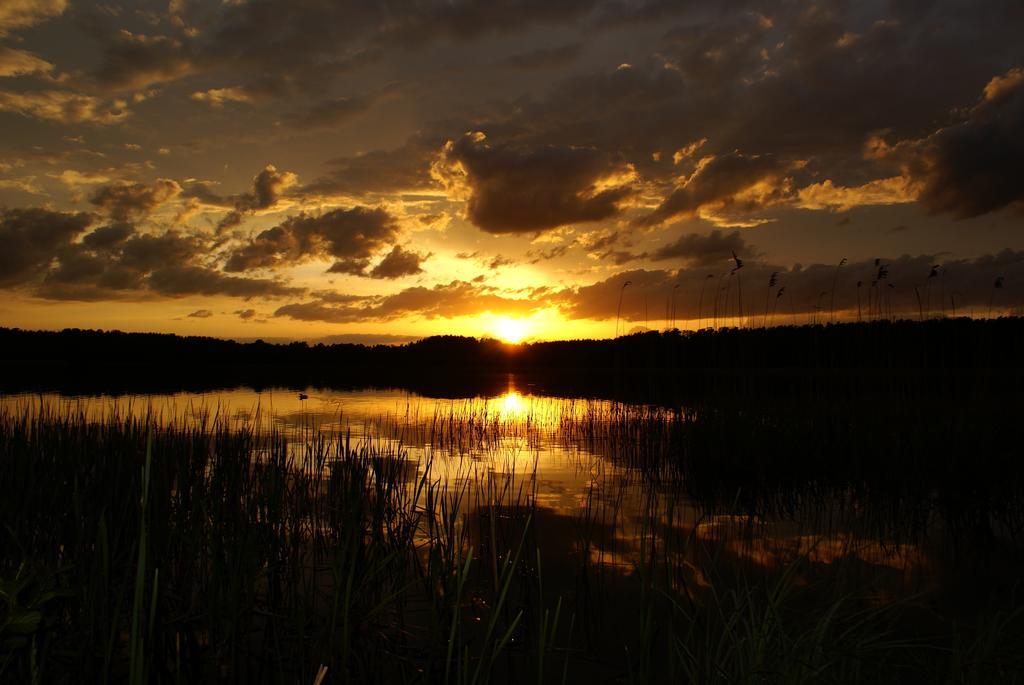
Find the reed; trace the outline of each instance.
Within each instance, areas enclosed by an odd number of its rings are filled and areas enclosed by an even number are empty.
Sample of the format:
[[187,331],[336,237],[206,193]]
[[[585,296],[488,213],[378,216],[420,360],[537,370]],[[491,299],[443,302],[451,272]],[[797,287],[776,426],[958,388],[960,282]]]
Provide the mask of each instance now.
[[[475,400],[373,419],[358,431],[323,432],[307,417],[290,432],[209,412],[188,419],[113,411],[100,418],[38,406],[0,410],[0,521],[0,680],[15,682],[569,682],[601,676],[642,683],[684,678],[700,682],[962,680],[1005,677],[1019,664],[1020,613],[1014,604],[964,620],[927,610],[925,634],[903,625],[922,611],[919,601],[878,602],[863,581],[862,539],[881,540],[877,555],[910,555],[917,546],[971,540],[975,558],[1012,552],[1024,522],[1021,469],[999,440],[1022,440],[1012,405],[961,396],[963,410],[951,418],[945,396],[889,404],[879,395],[775,396],[766,405],[743,393],[678,407],[583,401],[526,407],[513,417]],[[590,484],[571,514],[541,504],[539,454],[573,454]],[[811,521],[814,536],[779,537],[776,527]],[[780,563],[760,564],[768,549]]]

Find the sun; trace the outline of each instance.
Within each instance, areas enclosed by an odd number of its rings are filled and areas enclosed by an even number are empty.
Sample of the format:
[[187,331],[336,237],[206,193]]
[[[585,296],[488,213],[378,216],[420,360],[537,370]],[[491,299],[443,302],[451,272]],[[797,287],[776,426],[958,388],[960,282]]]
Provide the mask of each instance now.
[[521,342],[527,336],[527,325],[525,321],[503,316],[495,319],[493,325],[493,332],[500,340],[514,344]]

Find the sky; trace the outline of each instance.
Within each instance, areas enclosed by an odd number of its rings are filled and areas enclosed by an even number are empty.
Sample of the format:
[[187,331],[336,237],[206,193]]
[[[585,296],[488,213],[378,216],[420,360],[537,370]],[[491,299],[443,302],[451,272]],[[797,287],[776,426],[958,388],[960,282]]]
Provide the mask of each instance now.
[[767,1],[741,0],[179,0],[116,2],[6,0],[0,6],[0,325],[33,329],[98,328],[254,339],[400,342],[438,333],[530,339],[601,337],[646,328],[787,324],[875,317],[1018,314],[1024,304],[1024,45],[1024,5],[1018,0]]

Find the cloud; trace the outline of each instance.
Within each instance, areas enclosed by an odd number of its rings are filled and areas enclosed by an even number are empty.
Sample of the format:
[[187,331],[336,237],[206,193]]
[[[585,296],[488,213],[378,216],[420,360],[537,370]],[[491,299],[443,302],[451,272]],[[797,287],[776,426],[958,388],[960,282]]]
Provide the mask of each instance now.
[[[623,272],[593,284],[563,291],[554,298],[565,316],[571,319],[593,319],[602,320],[615,317],[619,311],[620,294],[625,308],[620,312],[624,319],[635,321],[644,319],[646,306],[653,303],[653,318],[658,318],[658,312],[664,310],[665,297],[672,287],[672,272],[660,270],[651,271],[637,269]],[[622,287],[628,280],[630,298],[626,299],[626,290]],[[639,305],[634,307],[634,301],[638,301]]]
[[736,14],[714,22],[672,28],[664,37],[659,53],[684,75],[688,82],[704,87],[718,88],[741,77],[755,73],[764,64],[760,54],[767,32],[771,29],[752,12]]
[[151,36],[134,33],[123,29],[113,34],[107,41],[101,63],[82,83],[109,91],[137,90],[166,81],[173,81],[198,70],[197,58],[191,54],[190,45],[179,38],[168,36]]
[[367,111],[394,90],[386,89],[379,93],[323,99],[317,102],[305,110],[291,115],[293,125],[304,128],[323,128],[336,126],[346,122],[358,115]]
[[312,197],[351,196],[355,197],[386,193],[408,193],[439,192],[440,185],[431,175],[431,164],[436,156],[437,149],[443,145],[445,139],[414,136],[397,148],[385,150],[375,150],[358,155],[336,158],[328,161],[331,171],[300,189],[299,194]]
[[405,2],[392,6],[358,2],[329,2],[298,7],[286,0],[269,0],[258,4],[242,3],[228,6],[220,20],[211,44],[214,51],[224,56],[231,55],[258,61],[271,67],[284,66],[291,68],[314,65],[318,59],[327,60],[340,45],[350,44],[362,36],[371,34],[375,44],[415,46],[442,37],[469,39],[490,32],[506,32],[541,24],[563,23],[586,16],[600,3],[595,0],[563,0],[554,4],[543,0],[514,0],[499,3],[430,1],[409,3]]
[[299,177],[291,171],[280,171],[269,163],[252,178],[252,189],[237,195],[221,196],[216,190],[216,185],[208,181],[188,179],[180,195],[190,204],[185,209],[195,212],[203,205],[209,208],[219,209],[232,208],[217,224],[217,232],[242,224],[247,214],[276,208],[292,188],[298,183]]
[[187,315],[187,318],[209,318],[213,316],[213,312],[208,309],[201,309],[192,312]]
[[919,202],[932,213],[949,213],[960,218],[979,216],[1024,200],[1024,179],[1019,172],[1020,159],[1024,159],[1024,69],[1018,67],[992,78],[985,87],[981,100],[970,109],[962,121],[941,129],[922,139],[905,140],[876,150],[880,157],[896,160],[917,186]]
[[[561,24],[594,16],[598,7],[620,4],[618,0],[565,0],[555,3],[538,0],[518,0],[496,3],[436,1],[387,4],[345,1],[306,3],[300,7],[288,0],[263,0],[259,2],[232,2],[209,6],[193,3],[187,6],[175,0],[168,10],[168,20],[178,35],[142,35],[123,30],[106,36],[100,65],[87,79],[98,88],[125,90],[217,69],[242,70],[261,75],[262,80],[274,83],[279,92],[323,93],[338,75],[382,58],[388,49],[418,47],[444,37],[467,41],[492,32],[508,32],[541,25]],[[533,60],[557,60],[571,50],[567,45]]]
[[297,183],[297,175],[288,171],[279,172],[273,165],[269,164],[254,177],[252,194],[243,198],[241,205],[246,208],[257,209],[266,209],[274,206],[286,190]]
[[7,287],[24,283],[43,273],[51,264],[58,249],[68,244],[92,224],[95,218],[89,214],[55,212],[40,208],[0,210],[0,245],[4,246],[0,252],[0,286]]
[[[951,315],[954,304],[959,315],[987,313],[996,276],[1004,277],[993,314],[1018,306],[1024,296],[1024,251],[1005,250],[971,259],[942,258],[933,254],[879,259],[887,268],[887,276],[875,284],[879,270],[873,259],[849,262],[838,269],[836,263],[786,266],[746,259],[743,269],[732,275],[729,262],[717,268],[712,265],[694,265],[678,270],[626,270],[596,283],[560,291],[550,298],[568,319],[612,320],[618,315],[624,322],[659,321],[674,298],[677,321],[702,319],[707,325],[714,314],[734,322],[740,310],[738,297],[742,291],[744,317],[757,324],[764,322],[766,302],[769,315],[774,310],[774,323],[807,323],[809,315],[828,316],[832,306],[832,291],[835,284],[835,311],[839,319],[856,319],[859,300],[863,317],[867,317],[868,299],[884,298],[898,316],[917,319],[927,306],[933,315],[942,310]],[[941,264],[938,275],[929,279],[934,264]],[[777,286],[767,288],[774,273]],[[786,288],[776,302],[779,287]]]
[[149,294],[171,297],[194,295],[224,295],[244,298],[259,297],[276,297],[301,294],[304,290],[288,286],[279,280],[235,277],[197,263],[209,247],[203,239],[170,231],[160,234],[144,234],[133,232],[127,239],[123,238],[123,228],[118,228],[116,236],[103,235],[101,239],[90,238],[105,229],[101,228],[86,236],[81,244],[69,246],[57,252],[58,266],[48,272],[37,294],[50,299],[98,300],[144,297]]
[[67,4],[66,0],[5,0],[0,6],[0,37],[5,36],[12,31],[29,27],[62,14],[66,8]]
[[700,139],[692,142],[677,150],[673,154],[673,164],[678,165],[683,161],[690,158],[707,143],[707,138],[700,138]]
[[33,176],[27,176],[27,177],[7,179],[0,179],[0,189],[8,189],[15,190],[30,194],[41,195],[45,194],[43,190],[35,183],[37,177]]
[[110,182],[113,178],[112,174],[113,170],[92,170],[83,172],[72,169],[66,169],[59,174],[50,174],[51,178],[56,178],[69,187],[77,190],[79,186],[88,185],[97,185]]
[[121,122],[131,114],[122,102],[107,106],[97,97],[64,91],[48,90],[46,91],[22,92],[0,91],[0,110],[65,124],[88,123],[108,125]]
[[160,205],[178,196],[182,191],[181,186],[175,181],[167,179],[159,179],[151,184],[139,182],[118,181],[97,189],[89,198],[90,203],[106,211],[115,221],[124,221],[147,216]]
[[575,42],[559,46],[513,55],[504,60],[503,64],[514,69],[525,70],[544,69],[566,65],[576,59],[582,50],[582,43]]
[[467,218],[475,225],[490,233],[517,233],[536,232],[565,225],[602,220],[619,215],[621,203],[635,192],[631,186],[636,177],[633,168],[621,160],[592,148],[561,146],[522,148],[489,144],[482,132],[466,134],[457,140],[447,142],[434,168],[435,175],[453,192],[467,194]]
[[691,233],[682,236],[674,242],[664,245],[651,253],[650,258],[656,261],[675,259],[687,262],[691,266],[712,266],[730,259],[734,253],[748,257],[750,248],[738,229],[727,234],[715,228],[708,234]]
[[835,185],[830,179],[798,189],[794,205],[799,208],[816,210],[825,209],[842,212],[859,206],[903,204],[913,202],[918,198],[911,181],[902,175],[875,180],[855,187],[844,187]]
[[55,252],[56,265],[47,272],[37,294],[52,299],[74,299],[93,300],[112,299],[144,295],[148,289],[148,276],[158,269],[193,263],[206,246],[199,238],[170,231],[159,234],[139,233],[132,224],[116,224],[97,229],[83,238],[81,243],[68,245]]
[[395,240],[398,229],[393,217],[384,210],[361,207],[337,209],[315,216],[304,213],[287,219],[284,223],[259,233],[246,244],[234,250],[230,255],[225,266],[227,272],[237,272],[295,264],[317,258],[334,258],[333,272],[362,273],[371,257],[381,248]]
[[235,206],[238,196],[224,196],[216,192],[217,183],[195,179],[185,179],[181,197],[188,200],[194,200],[203,205],[215,208],[231,208]]
[[[899,3],[878,7],[836,2],[764,6],[771,21],[750,12],[749,4],[682,3],[680,11],[689,12],[679,31],[671,30],[631,67],[571,77],[559,83],[540,99],[525,97],[508,103],[505,110],[474,118],[474,127],[526,146],[552,141],[622,154],[646,180],[663,182],[674,169],[665,163],[672,150],[685,150],[691,142],[708,139],[699,154],[722,158],[739,149],[748,156],[770,155],[784,164],[807,162],[806,172],[793,177],[803,185],[827,178],[837,187],[857,188],[870,179],[893,175],[860,154],[864,140],[870,133],[889,128],[896,139],[917,136],[927,122],[945,119],[996,72],[1024,63],[1024,48],[1013,37],[1006,20],[1024,20],[1024,6],[999,0],[984,13],[970,12],[962,3],[940,2],[925,12],[915,3]],[[729,223],[762,218],[725,216]],[[642,13],[637,6],[616,21]],[[717,216],[712,207],[695,215]]]
[[192,93],[189,98],[194,101],[203,103],[215,108],[221,108],[227,103],[253,103],[253,97],[244,87],[233,87],[215,88],[202,91],[197,91]]
[[[275,207],[286,191],[297,184],[299,178],[293,172],[285,171],[279,172],[274,165],[269,164],[253,178],[253,187],[251,192],[232,197],[235,209],[227,214],[218,224],[218,232],[240,224],[246,214]],[[208,200],[213,204],[224,204],[226,200],[215,195],[204,184],[195,184],[188,196]]]
[[85,247],[100,250],[108,250],[123,243],[135,234],[135,226],[130,223],[116,223],[97,228],[83,237],[82,243]]
[[772,155],[747,155],[736,151],[722,156],[709,156],[701,159],[693,173],[679,179],[675,188],[656,209],[639,219],[637,223],[643,226],[657,225],[677,217],[701,216],[715,220],[720,213],[746,212],[774,204],[786,198],[789,193],[785,179],[786,174],[796,168],[795,164],[781,161]]
[[196,265],[182,265],[155,270],[149,275],[148,284],[150,289],[157,293],[168,296],[207,295],[224,295],[248,299],[255,297],[276,297],[301,294],[302,289],[288,286],[277,279],[250,278],[229,276],[213,269]]
[[169,230],[161,234],[143,233],[136,232],[128,239],[116,244],[119,252],[115,260],[120,264],[141,272],[149,272],[163,267],[187,265],[205,251],[205,241],[200,237]]
[[113,223],[85,232],[95,221],[95,215],[54,212],[39,208],[0,210],[0,241],[5,247],[0,253],[0,288],[29,287],[33,295],[49,299],[93,301],[158,296],[175,297],[189,295],[225,295],[245,298],[295,296],[305,293],[304,289],[289,286],[279,279],[244,278],[226,275],[201,263],[212,246],[207,238],[168,230],[161,234],[142,233],[130,223]]
[[405,276],[418,274],[424,272],[420,264],[431,255],[423,255],[413,251],[404,250],[401,246],[395,245],[392,249],[368,274],[371,278],[393,279]]
[[274,317],[286,317],[306,321],[323,321],[337,323],[363,321],[385,321],[408,316],[419,316],[430,319],[472,316],[487,312],[498,314],[523,315],[544,307],[544,303],[535,298],[525,299],[510,298],[497,293],[485,286],[458,280],[445,284],[440,284],[432,287],[414,286],[391,295],[351,299],[337,303],[321,299],[304,303],[284,305],[275,311]]
[[487,268],[493,271],[505,266],[512,265],[516,263],[515,259],[498,254],[485,263]]
[[22,50],[0,46],[0,77],[13,77],[38,73],[47,73],[53,69],[53,65],[45,60],[30,52]]

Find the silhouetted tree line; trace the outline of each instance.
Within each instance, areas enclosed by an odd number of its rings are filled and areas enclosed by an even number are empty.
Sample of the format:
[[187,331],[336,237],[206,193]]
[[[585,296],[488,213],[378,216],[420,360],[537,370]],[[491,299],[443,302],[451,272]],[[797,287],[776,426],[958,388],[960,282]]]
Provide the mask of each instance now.
[[1024,318],[1006,318],[991,320],[949,319],[925,321],[872,322],[814,326],[637,333],[612,340],[575,340],[512,345],[493,340],[441,335],[398,346],[375,345],[241,342],[205,337],[74,329],[52,332],[0,328],[0,391],[47,389],[113,391],[197,390],[234,386],[404,387],[435,396],[458,396],[502,391],[511,372],[536,390],[584,395],[630,390],[642,395],[682,381],[695,388],[706,384],[748,386],[753,380],[776,387],[811,378],[824,382],[839,375],[860,382],[913,375],[923,383],[952,375],[1002,384],[1018,384],[1024,370]]

